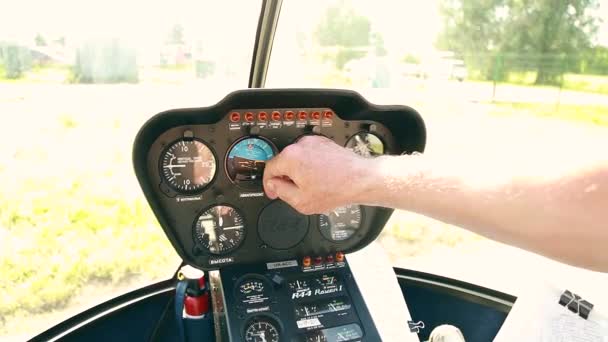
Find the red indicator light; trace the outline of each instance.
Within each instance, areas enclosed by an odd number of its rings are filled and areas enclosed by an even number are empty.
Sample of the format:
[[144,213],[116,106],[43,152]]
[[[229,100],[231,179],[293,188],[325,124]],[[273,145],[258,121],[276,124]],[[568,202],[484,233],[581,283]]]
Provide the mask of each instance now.
[[298,114],[299,121],[300,120],[306,120],[308,116],[308,113],[305,111],[300,111]]
[[323,259],[321,256],[317,256],[314,261],[315,265],[320,265],[322,263]]
[[295,115],[294,112],[290,111],[286,111],[284,116],[285,120],[293,120]]
[[265,112],[259,112],[258,115],[258,120],[262,121],[266,121],[268,117],[267,113]]
[[344,253],[342,252],[337,252],[335,258],[336,262],[343,262],[344,260]]
[[233,122],[238,122],[240,119],[240,113],[238,112],[232,112],[230,116],[230,120]]
[[277,121],[279,121],[281,118],[281,113],[279,111],[276,111],[272,112],[272,120]]
[[329,263],[333,263],[334,261],[334,257],[333,255],[329,255],[326,257],[326,261]]
[[302,263],[303,267],[310,267],[311,265],[311,257],[307,256],[303,258]]
[[317,120],[321,119],[320,118],[320,112],[313,112],[311,115],[312,119]]
[[252,122],[254,119],[254,114],[251,112],[246,112],[244,117],[246,122]]
[[324,118],[327,119],[332,119],[333,117],[333,112],[331,111],[325,111],[324,114]]

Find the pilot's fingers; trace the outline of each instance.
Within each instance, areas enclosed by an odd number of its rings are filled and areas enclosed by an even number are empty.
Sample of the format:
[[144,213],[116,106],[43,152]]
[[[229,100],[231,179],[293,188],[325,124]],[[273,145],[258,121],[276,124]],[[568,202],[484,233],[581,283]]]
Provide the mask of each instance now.
[[280,153],[269,161],[267,163],[264,170],[263,181],[265,185],[269,179],[280,177],[278,178],[287,177],[293,179],[293,173],[297,166],[298,159],[293,157],[297,155],[297,147],[294,145],[289,145]]
[[269,198],[273,199],[278,198],[282,199],[289,204],[293,206],[296,204],[296,201],[299,197],[300,190],[298,188],[294,183],[288,180],[280,178],[273,178],[264,183],[266,192]]

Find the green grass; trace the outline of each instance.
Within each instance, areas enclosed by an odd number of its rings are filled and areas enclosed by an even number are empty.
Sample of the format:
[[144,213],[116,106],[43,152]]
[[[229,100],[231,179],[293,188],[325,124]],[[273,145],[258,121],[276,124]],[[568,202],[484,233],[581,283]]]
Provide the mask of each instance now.
[[589,75],[569,74],[565,74],[564,77],[564,89],[595,93],[604,94],[608,94],[608,75],[604,76],[600,75]]
[[500,103],[493,103],[493,108],[488,112],[492,115],[521,115],[560,119],[585,123],[602,126],[608,126],[608,106],[594,105],[580,105],[564,104],[560,105],[550,104],[520,103]]
[[[608,95],[608,75],[590,75],[566,73],[564,76],[562,89],[576,91],[591,93],[604,94]],[[535,85],[536,75],[536,71],[512,71],[507,74],[504,80],[500,81],[499,84],[508,84],[539,87],[558,87],[555,85]],[[493,83],[490,81],[483,80],[483,76],[478,71],[472,70],[469,77],[471,81],[486,82]]]
[[143,274],[147,277],[159,277],[178,265],[175,254],[144,200],[139,198],[129,200],[119,195],[101,195],[89,176],[67,182],[62,179],[41,179],[22,182],[17,197],[0,193],[0,236],[4,239],[0,253],[0,328],[12,316],[21,317],[63,308],[86,286],[96,283],[119,283]]

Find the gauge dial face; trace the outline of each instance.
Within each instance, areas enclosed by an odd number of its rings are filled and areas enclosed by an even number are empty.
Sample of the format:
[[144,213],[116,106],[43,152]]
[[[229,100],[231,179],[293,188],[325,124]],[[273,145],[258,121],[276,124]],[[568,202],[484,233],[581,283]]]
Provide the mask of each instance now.
[[216,172],[216,159],[209,147],[199,140],[193,139],[188,140],[180,140],[170,145],[164,152],[161,158],[161,173],[164,181],[168,183],[170,187],[179,192],[188,193],[196,192],[202,189],[212,181]]
[[339,312],[348,310],[351,308],[351,304],[347,301],[346,297],[341,297],[337,298],[333,298],[314,302],[310,303],[306,303],[296,306],[295,313],[297,318],[309,317],[312,316],[323,315],[329,313]]
[[272,287],[263,279],[257,276],[248,276],[238,282],[236,286],[236,295],[237,299],[244,307],[266,305],[270,300],[272,293]]
[[262,177],[266,162],[275,156],[276,152],[276,148],[267,140],[259,137],[250,137],[241,140],[234,144],[229,151],[226,158],[226,172],[231,181],[245,187],[257,187],[261,186]]
[[364,132],[360,132],[350,138],[347,142],[345,147],[364,157],[372,157],[379,156],[384,154],[384,145],[380,138],[373,134]]
[[353,236],[356,231],[360,228],[362,221],[361,207],[358,205],[348,205],[348,206],[337,208],[326,215],[319,215],[319,228],[322,235],[327,239],[331,241],[337,242],[346,240]]
[[212,254],[225,254],[237,248],[244,239],[245,228],[243,216],[234,207],[223,205],[219,205],[210,208],[203,212],[197,219],[195,223],[195,237],[197,242],[207,251]]
[[279,331],[276,323],[272,319],[264,317],[259,317],[251,320],[248,324],[245,330],[245,341],[250,342],[278,342],[280,338]]
[[239,292],[243,295],[259,294],[263,292],[264,290],[264,284],[262,281],[255,279],[249,279],[251,280],[246,280],[242,282],[239,286]]
[[345,342],[349,341],[358,340],[363,337],[363,332],[359,325],[355,323],[351,324],[316,331],[308,334],[304,340],[304,341],[309,342]]

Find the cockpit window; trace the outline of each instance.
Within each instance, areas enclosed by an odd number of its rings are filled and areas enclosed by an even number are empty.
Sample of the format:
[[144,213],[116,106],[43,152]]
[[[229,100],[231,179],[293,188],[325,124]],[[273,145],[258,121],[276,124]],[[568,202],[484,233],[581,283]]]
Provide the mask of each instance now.
[[[563,2],[559,7],[545,1],[503,2],[444,0],[409,2],[341,0],[312,2],[284,1],[273,48],[266,83],[266,87],[337,87],[357,90],[368,100],[380,104],[401,104],[411,106],[421,113],[427,126],[427,145],[425,153],[453,168],[465,168],[472,173],[484,169],[486,164],[500,162],[498,173],[508,174],[516,164],[529,166],[535,175],[545,177],[568,161],[605,159],[608,142],[608,26],[608,0]],[[605,297],[599,290],[608,285],[608,278],[555,263],[417,214],[396,211],[379,239],[395,265],[460,279],[517,295],[523,281],[541,274],[562,284],[594,284],[599,297]],[[491,177],[499,174],[485,174],[481,177]]]
[[160,111],[177,107],[205,106],[215,103],[232,90],[247,87],[261,1],[216,1],[194,0],[162,1],[76,1],[59,0],[50,2],[28,1],[5,1],[1,3],[0,43],[0,340],[23,340],[89,307],[128,291],[172,276],[181,261],[158,224],[142,194],[133,172],[131,152],[133,139],[143,122]]

